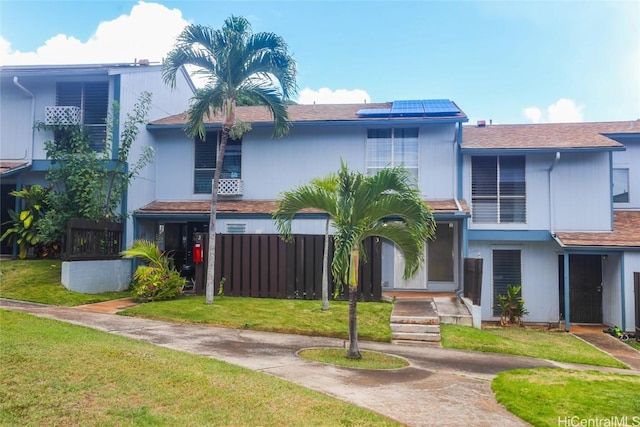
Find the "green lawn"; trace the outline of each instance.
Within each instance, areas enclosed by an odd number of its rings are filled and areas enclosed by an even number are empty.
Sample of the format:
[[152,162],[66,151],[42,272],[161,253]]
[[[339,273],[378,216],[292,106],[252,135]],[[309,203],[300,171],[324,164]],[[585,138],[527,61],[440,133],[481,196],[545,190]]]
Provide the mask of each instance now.
[[0,425],[71,425],[94,426],[146,425],[169,426],[206,425],[269,426],[333,425],[340,426],[391,426],[397,424],[377,414],[271,376],[252,371],[213,359],[180,352],[78,326],[15,312],[0,310],[0,321],[2,325],[0,360]]
[[479,329],[468,327],[452,325],[441,325],[442,347],[487,352],[500,353],[534,357],[562,362],[586,364],[600,366],[626,368],[624,364],[567,333],[517,327],[505,328],[499,327]]
[[[173,300],[141,304],[120,313],[126,315],[185,322],[202,323],[214,326],[316,336],[348,338],[348,301],[330,301],[330,310],[321,311],[321,301],[305,300],[226,297],[215,297],[213,305],[206,305],[204,297],[191,296]],[[393,304],[385,302],[378,303],[358,303],[358,336],[363,340],[390,342],[391,333],[389,320]]]
[[93,303],[128,297],[130,292],[112,292],[97,294],[85,294],[68,291],[61,283],[61,262],[57,260],[1,260],[0,265],[0,297],[25,301],[35,302],[52,305],[71,306]]
[[612,426],[616,425],[636,426],[640,425],[640,376],[608,374],[591,371],[578,371],[540,368],[516,370],[500,373],[493,381],[492,388],[496,395],[497,400],[511,412],[534,426]]

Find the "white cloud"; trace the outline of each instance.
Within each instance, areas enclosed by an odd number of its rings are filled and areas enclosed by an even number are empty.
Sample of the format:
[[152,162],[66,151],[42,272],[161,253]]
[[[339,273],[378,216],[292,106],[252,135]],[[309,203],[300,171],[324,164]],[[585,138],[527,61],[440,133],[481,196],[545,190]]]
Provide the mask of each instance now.
[[523,112],[525,116],[526,117],[534,123],[539,123],[542,116],[542,112],[539,108],[535,107],[527,107],[529,108],[525,108]]
[[328,88],[322,88],[316,91],[309,88],[306,88],[301,91],[297,102],[300,104],[332,104],[365,103],[370,103],[370,96],[366,91],[359,89],[355,89],[351,90],[343,89],[332,90]]
[[569,99],[560,98],[557,102],[548,106],[546,110],[546,114],[544,114],[540,108],[534,106],[523,109],[523,115],[533,123],[562,123],[583,122],[584,120],[583,112],[584,106],[577,106],[574,101]]
[[86,42],[64,34],[59,34],[46,41],[44,45],[31,52],[12,51],[9,41],[0,38],[0,64],[5,65],[68,64],[122,62],[132,62],[136,59],[148,59],[152,62],[160,62],[173,45],[177,36],[188,23],[182,16],[181,10],[171,9],[159,4],[139,1],[128,15],[122,15],[113,20],[101,22],[92,36]]

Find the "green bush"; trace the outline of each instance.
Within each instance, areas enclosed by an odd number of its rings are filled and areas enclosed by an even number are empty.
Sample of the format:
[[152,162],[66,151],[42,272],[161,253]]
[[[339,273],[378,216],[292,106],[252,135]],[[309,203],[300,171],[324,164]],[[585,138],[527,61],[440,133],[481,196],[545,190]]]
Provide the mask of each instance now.
[[506,290],[506,294],[501,294],[497,296],[498,303],[498,307],[501,311],[500,322],[502,326],[513,325],[522,325],[523,323],[522,317],[529,314],[528,310],[524,306],[525,302],[521,295],[521,286],[508,285]]
[[136,240],[133,244],[132,248],[121,252],[125,257],[134,257],[142,260],[146,264],[138,266],[134,274],[132,286],[132,299],[139,301],[156,301],[176,298],[181,295],[183,286],[185,282],[178,272],[173,266],[171,258],[161,251],[154,243],[143,240]]

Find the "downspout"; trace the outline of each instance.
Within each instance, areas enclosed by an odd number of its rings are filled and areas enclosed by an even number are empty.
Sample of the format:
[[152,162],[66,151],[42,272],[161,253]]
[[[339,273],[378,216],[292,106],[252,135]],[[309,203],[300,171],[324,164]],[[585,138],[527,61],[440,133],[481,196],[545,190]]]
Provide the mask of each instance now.
[[558,163],[561,157],[560,152],[556,152],[555,157],[553,161],[548,170],[549,177],[548,180],[548,188],[549,206],[549,210],[550,232],[553,237],[555,234],[554,214],[553,193],[553,176],[552,174],[553,170]]
[[[31,151],[30,155],[24,155],[28,160],[27,165],[23,168],[29,168],[32,163],[34,150],[35,132],[35,97],[32,93],[19,83],[17,76],[13,76],[13,84],[21,90],[31,98],[31,119],[32,117],[31,125],[32,129],[31,142]],[[17,178],[16,185],[16,190],[18,191],[22,189],[22,173],[20,173]],[[20,212],[21,208],[21,202],[19,198],[16,198],[14,208],[15,212]],[[17,242],[14,242],[13,249],[13,257],[16,258],[18,251],[18,247]]]
[[625,289],[626,285],[625,276],[625,253],[621,251],[620,257],[621,281],[620,279],[621,291],[621,312],[622,318],[621,325],[622,331],[626,331],[626,302]]

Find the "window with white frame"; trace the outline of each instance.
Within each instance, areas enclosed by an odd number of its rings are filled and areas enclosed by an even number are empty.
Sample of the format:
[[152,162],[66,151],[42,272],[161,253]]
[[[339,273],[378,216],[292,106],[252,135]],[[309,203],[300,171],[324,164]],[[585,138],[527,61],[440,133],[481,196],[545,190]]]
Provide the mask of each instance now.
[[395,167],[400,166],[409,171],[418,179],[418,128],[379,128],[379,129],[367,129],[367,174],[374,175],[379,171],[387,167]]
[[617,168],[613,170],[612,178],[613,180],[612,184],[613,186],[613,203],[629,203],[629,169],[625,168]]
[[525,170],[525,156],[472,156],[472,220],[476,223],[526,223],[526,193]]
[[[212,190],[212,182],[216,165],[217,154],[219,147],[219,132],[208,132],[205,139],[195,138],[195,145],[194,194],[210,194]],[[242,140],[234,140],[230,139],[227,143],[224,157],[222,170],[220,175],[221,179],[241,179],[241,158]]]
[[498,305],[498,295],[505,295],[508,286],[522,286],[521,267],[521,251],[518,249],[505,249],[503,250],[493,250],[492,255],[493,302],[494,306],[493,312],[494,316],[501,316],[501,311]]
[[92,147],[98,151],[105,147],[107,126],[106,121],[108,113],[109,91],[109,82],[58,82],[56,85],[56,105],[61,106],[76,107],[80,108],[81,116],[81,122],[86,132],[90,135]]

